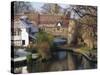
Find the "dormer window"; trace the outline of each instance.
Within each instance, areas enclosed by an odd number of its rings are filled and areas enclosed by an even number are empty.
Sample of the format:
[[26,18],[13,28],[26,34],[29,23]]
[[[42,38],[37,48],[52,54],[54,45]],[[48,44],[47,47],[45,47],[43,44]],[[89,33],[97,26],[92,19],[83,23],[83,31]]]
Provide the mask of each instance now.
[[61,25],[62,26],[61,22],[58,22],[57,25],[57,30],[60,30]]
[[56,25],[59,27],[61,27],[61,23],[60,22]]

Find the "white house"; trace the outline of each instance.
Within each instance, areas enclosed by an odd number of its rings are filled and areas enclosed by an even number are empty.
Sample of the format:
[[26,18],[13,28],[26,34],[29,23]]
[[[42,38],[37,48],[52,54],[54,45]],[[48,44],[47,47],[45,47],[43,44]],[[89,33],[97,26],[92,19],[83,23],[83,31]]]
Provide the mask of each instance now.
[[12,34],[11,39],[12,41],[12,45],[17,46],[21,46],[25,47],[28,46],[30,39],[29,38],[35,39],[34,34],[34,33],[38,32],[38,28],[34,25],[28,20],[27,16],[23,16],[18,19],[19,20],[14,20],[14,25],[12,27]]
[[27,29],[26,28],[21,21],[22,20],[18,20],[16,21],[15,19],[14,24],[12,27],[14,27],[12,29],[12,33],[11,31],[12,35],[11,38],[11,42],[13,46],[21,46],[25,47],[26,46],[29,44],[29,34],[27,33]]

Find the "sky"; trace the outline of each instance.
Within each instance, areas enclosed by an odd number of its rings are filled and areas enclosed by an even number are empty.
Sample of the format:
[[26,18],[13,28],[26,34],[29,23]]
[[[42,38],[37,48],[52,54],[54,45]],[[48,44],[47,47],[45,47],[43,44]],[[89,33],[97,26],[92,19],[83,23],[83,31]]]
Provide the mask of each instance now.
[[[36,11],[41,11],[41,7],[46,3],[33,2],[35,3],[31,2],[31,4]],[[64,4],[57,4],[59,5],[63,8],[69,8],[71,6],[67,4],[68,5]],[[75,19],[75,16],[73,12],[71,12],[71,13],[71,18],[73,18],[74,17]],[[79,17],[76,16],[77,19]]]
[[[31,3],[33,7],[34,8],[38,11],[42,9],[40,8],[46,3],[38,3],[40,2],[36,3],[37,2],[33,3],[34,2]],[[63,8],[69,7],[69,5],[62,4],[58,4]]]

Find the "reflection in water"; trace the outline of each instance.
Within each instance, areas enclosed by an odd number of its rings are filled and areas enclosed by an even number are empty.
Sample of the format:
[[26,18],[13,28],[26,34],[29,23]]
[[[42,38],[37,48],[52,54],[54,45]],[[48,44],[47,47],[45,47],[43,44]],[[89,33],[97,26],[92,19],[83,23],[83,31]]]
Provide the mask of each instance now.
[[74,58],[71,53],[67,53],[67,64],[68,70],[72,70],[77,69],[75,67],[75,63]]
[[[95,63],[89,60],[81,54],[78,54],[74,52],[69,51],[66,49],[67,50],[60,49],[60,51],[57,47],[57,50],[53,51],[52,54],[52,58],[48,60],[41,60],[35,59],[37,60],[31,59],[31,61],[27,60],[25,64],[26,64],[26,65],[18,67],[14,69],[15,71],[15,73],[21,73],[34,72],[32,73],[37,72],[43,72],[54,71],[58,71],[71,70],[75,70],[86,69],[90,69],[97,68],[97,63]],[[20,56],[18,57],[25,56],[26,56],[30,54],[30,53],[24,51],[26,50],[16,50],[15,55],[16,56]],[[66,42],[64,40],[60,40],[60,41],[59,43],[59,39],[55,39],[55,43],[53,44],[60,45],[63,43],[64,44],[62,41]],[[21,66],[23,63],[20,63]]]
[[26,66],[18,68],[16,70],[17,73],[20,73],[21,70],[22,74],[24,72],[25,73],[30,72],[34,72],[32,73],[37,72],[44,72],[53,71],[57,71],[72,70],[85,69],[89,69],[96,68],[96,63],[93,63],[91,62],[83,56],[79,57],[81,56],[74,53],[66,51],[60,51],[56,52],[55,56],[59,58],[55,58],[48,60],[41,61],[33,60],[30,62],[32,63],[28,62],[30,63],[26,62],[28,63],[27,66],[26,68]]
[[58,58],[60,59],[64,59],[66,56],[66,52],[62,51],[58,52]]

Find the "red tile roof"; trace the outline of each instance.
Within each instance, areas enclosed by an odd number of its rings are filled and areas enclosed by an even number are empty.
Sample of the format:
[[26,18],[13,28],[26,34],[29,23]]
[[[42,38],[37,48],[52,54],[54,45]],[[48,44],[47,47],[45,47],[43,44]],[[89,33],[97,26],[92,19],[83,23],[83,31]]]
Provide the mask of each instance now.
[[[58,15],[50,15],[36,14],[26,14],[24,15],[28,16],[29,20],[31,20],[31,21],[36,23],[37,25],[44,24],[57,24],[58,22],[62,22],[63,25],[61,26],[67,27],[68,26],[69,18],[66,14],[66,16]],[[23,16],[21,14],[20,16],[18,15],[14,17],[15,21],[19,19],[19,17]]]

